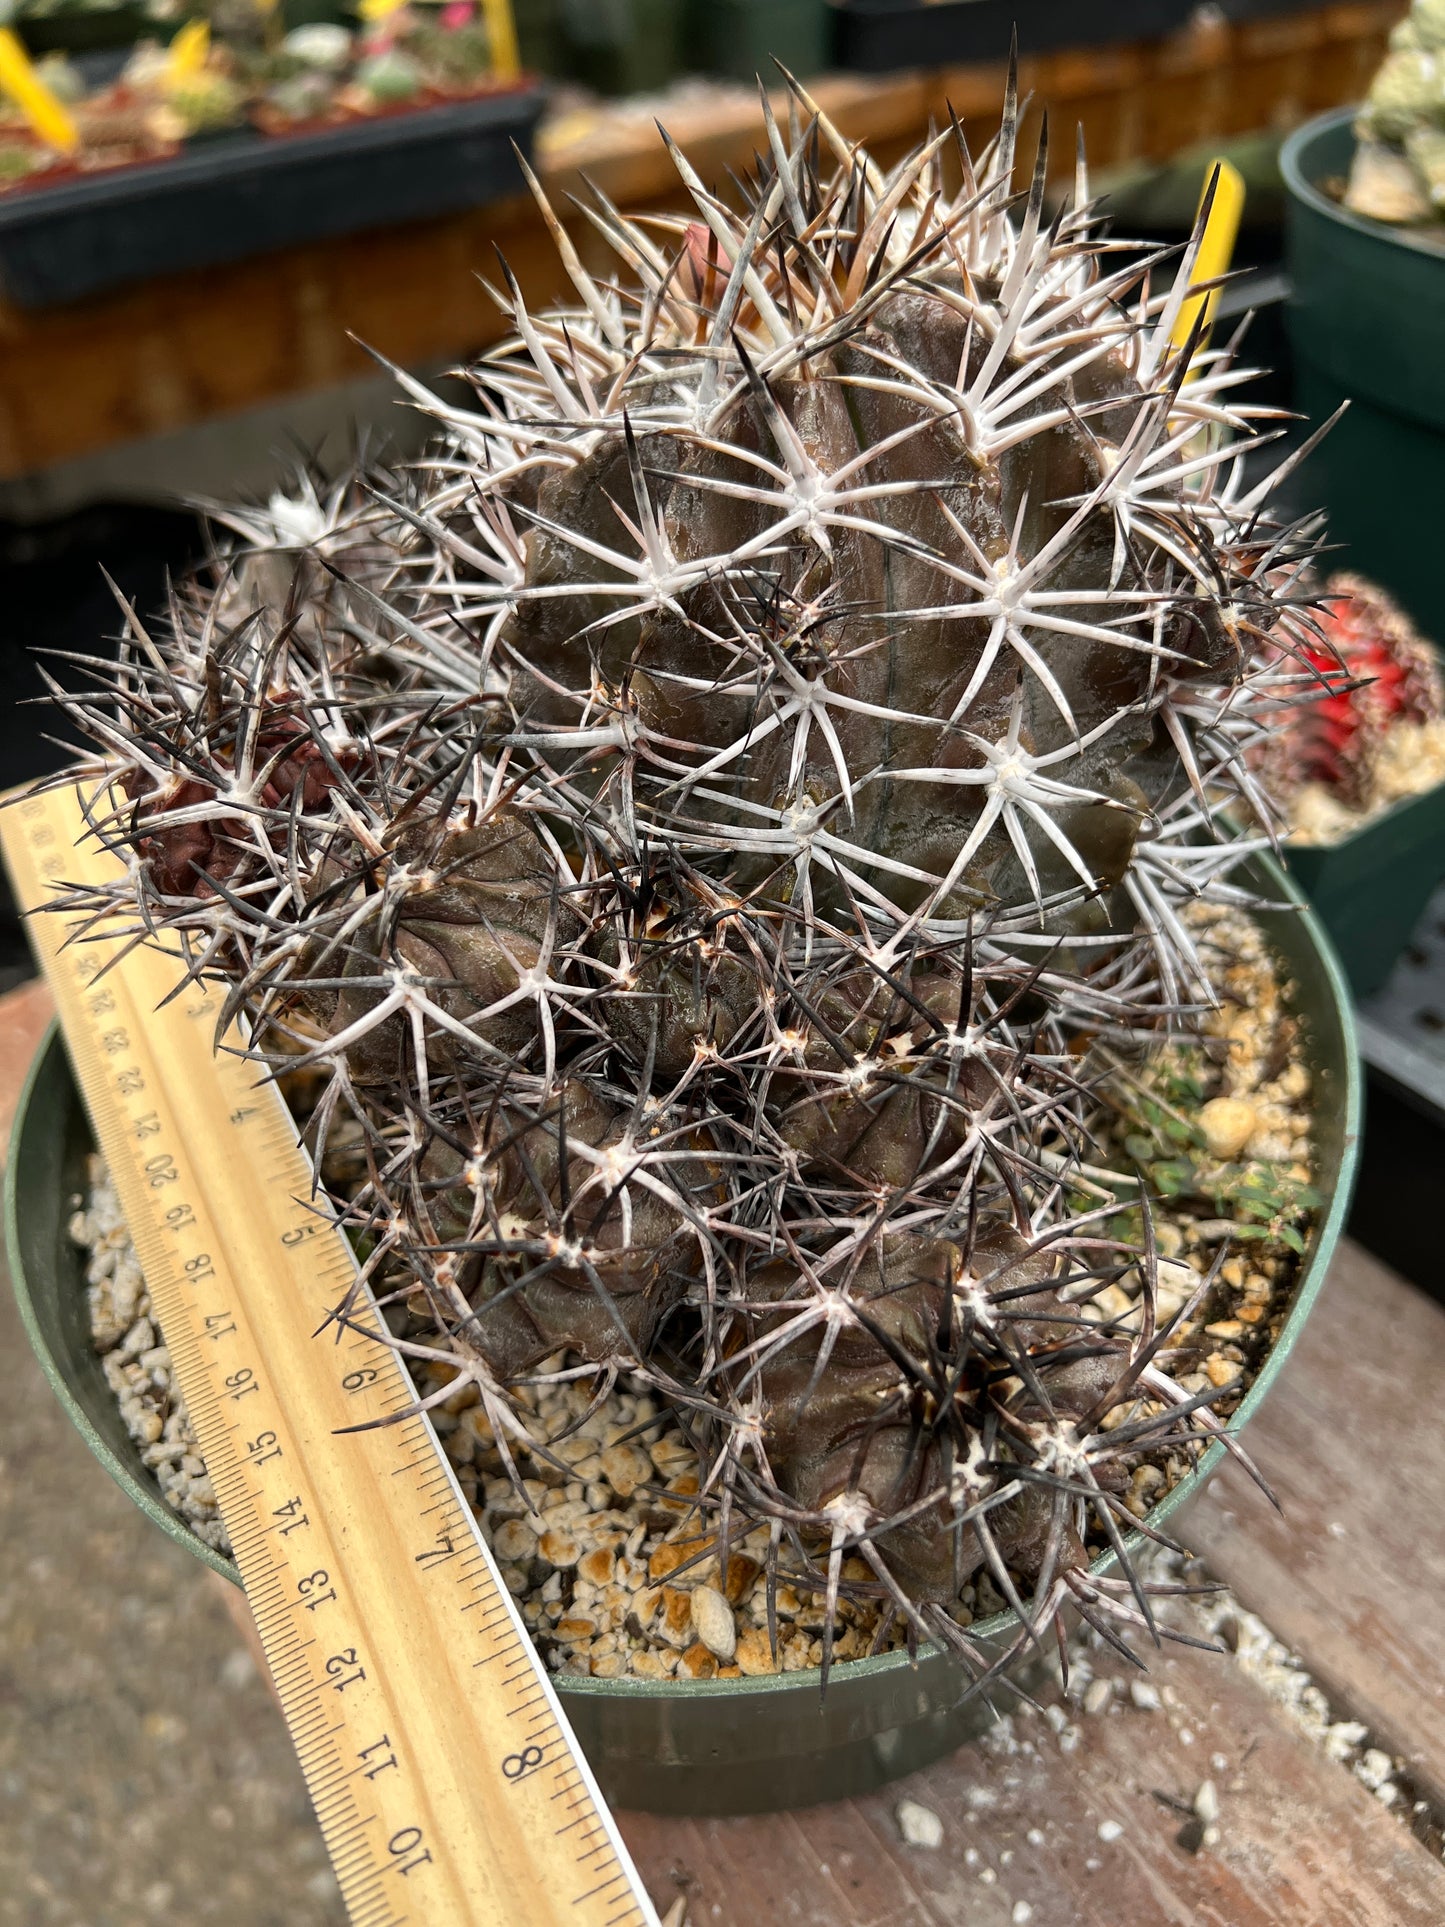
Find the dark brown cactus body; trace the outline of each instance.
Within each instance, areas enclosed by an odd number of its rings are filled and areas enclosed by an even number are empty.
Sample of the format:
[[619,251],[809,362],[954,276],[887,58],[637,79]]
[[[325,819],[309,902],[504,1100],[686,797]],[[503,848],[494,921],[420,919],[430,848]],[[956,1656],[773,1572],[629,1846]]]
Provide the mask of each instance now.
[[[332,1032],[344,1036],[363,1024],[386,1001],[392,972],[406,971],[428,986],[435,1003],[458,1028],[431,1027],[425,1048],[428,1067],[441,1072],[480,1048],[510,1059],[527,1053],[537,1034],[536,1005],[522,990],[522,978],[538,969],[549,933],[576,937],[579,920],[558,895],[556,878],[544,876],[537,843],[526,820],[504,811],[470,827],[423,822],[409,825],[390,841],[363,886],[372,890],[377,913],[350,928],[342,954],[341,987],[326,1019]],[[361,1082],[396,1084],[414,1047],[410,1022],[400,1011],[366,1028],[347,1052],[352,1074]]]

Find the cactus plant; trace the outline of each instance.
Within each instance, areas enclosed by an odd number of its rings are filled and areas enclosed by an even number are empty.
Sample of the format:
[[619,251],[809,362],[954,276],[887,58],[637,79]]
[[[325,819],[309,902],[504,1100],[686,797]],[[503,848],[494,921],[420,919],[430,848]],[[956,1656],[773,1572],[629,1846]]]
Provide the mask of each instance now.
[[1353,211],[1398,225],[1437,223],[1445,212],[1445,9],[1439,0],[1415,0],[1408,16],[1392,30],[1388,54],[1374,77],[1356,124],[1359,141],[1344,201]]
[[1302,713],[1310,732],[1309,775],[1335,789],[1345,802],[1361,808],[1370,802],[1371,774],[1386,732],[1402,723],[1422,724],[1438,721],[1445,712],[1445,693],[1433,649],[1422,640],[1389,597],[1361,577],[1338,573],[1329,580],[1319,616],[1327,651],[1310,650],[1306,655],[1333,683],[1331,695]]
[[1340,572],[1328,578],[1312,622],[1316,633],[1301,649],[1300,657],[1320,678],[1319,700],[1282,715],[1280,727],[1262,741],[1255,760],[1261,780],[1290,819],[1293,837],[1303,842],[1330,841],[1358,826],[1364,817],[1438,783],[1445,772],[1445,686],[1434,649],[1419,636],[1403,612],[1378,586],[1355,574]]
[[[475,1383],[502,1444],[523,1426],[507,1388],[539,1373],[640,1374],[680,1413],[699,1450],[700,1503],[721,1542],[756,1521],[831,1600],[861,1559],[910,1634],[970,1651],[952,1608],[968,1576],[986,1570],[1035,1638],[1070,1602],[1102,1627],[1154,1624],[1144,1582],[1090,1573],[1091,1555],[1135,1523],[1121,1496],[1139,1462],[1219,1433],[1210,1393],[1186,1397],[1166,1369],[1182,1317],[1157,1318],[1148,1199],[1123,1238],[1113,1210],[1076,1192],[1097,1039],[1135,1055],[1194,1024],[1210,993],[1185,914],[1197,895],[1242,901],[1227,872],[1257,842],[1225,808],[1261,806],[1246,760],[1310,636],[1296,614],[1307,535],[1275,525],[1236,457],[1254,430],[1232,351],[1176,338],[1199,238],[1176,264],[1113,255],[1080,178],[1066,211],[1044,215],[1045,152],[1017,197],[1013,84],[998,136],[977,161],[951,126],[888,173],[843,139],[800,88],[734,209],[675,157],[695,213],[634,221],[596,193],[586,216],[618,258],[617,281],[596,280],[538,188],[576,301],[535,315],[503,268],[512,335],[471,370],[473,407],[398,380],[438,426],[431,454],[409,470],[230,514],[210,578],[179,589],[155,638],[132,616],[119,671],[70,706],[98,742],[92,822],[127,867],[115,889],[70,900],[104,925],[181,933],[194,971],[224,978],[265,1062],[321,1075],[311,1131],[319,1159],[340,1118],[364,1134],[365,1178],[340,1205],[384,1302],[423,1313],[395,1342]],[[1090,1317],[1091,1302],[1123,1275],[1140,1279],[1134,1320]]]

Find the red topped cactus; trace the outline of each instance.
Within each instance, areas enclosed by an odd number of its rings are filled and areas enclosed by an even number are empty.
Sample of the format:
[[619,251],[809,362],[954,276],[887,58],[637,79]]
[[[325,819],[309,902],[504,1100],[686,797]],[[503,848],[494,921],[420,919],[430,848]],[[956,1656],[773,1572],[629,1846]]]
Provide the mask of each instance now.
[[1303,655],[1327,685],[1328,693],[1293,717],[1284,782],[1321,782],[1348,805],[1361,809],[1370,802],[1374,771],[1384,737],[1401,723],[1425,724],[1445,716],[1445,690],[1434,650],[1416,634],[1405,615],[1378,587],[1356,575],[1340,573],[1330,578],[1315,618],[1322,641],[1305,645]]

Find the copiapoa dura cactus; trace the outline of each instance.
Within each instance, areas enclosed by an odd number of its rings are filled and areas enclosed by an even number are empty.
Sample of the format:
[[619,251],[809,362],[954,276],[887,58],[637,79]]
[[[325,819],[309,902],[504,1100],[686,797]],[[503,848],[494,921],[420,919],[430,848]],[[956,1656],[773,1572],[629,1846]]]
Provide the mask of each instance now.
[[[1286,691],[1311,679],[1297,589],[1309,542],[1267,518],[1268,483],[1243,482],[1239,450],[1254,434],[1230,351],[1176,340],[1196,250],[1170,261],[1111,253],[1080,178],[1066,210],[1045,218],[1045,156],[1017,195],[1013,87],[998,136],[977,161],[952,126],[888,173],[843,139],[800,89],[734,207],[676,159],[694,214],[630,220],[598,193],[584,215],[617,257],[616,281],[594,278],[543,199],[576,302],[534,315],[503,268],[513,335],[469,372],[476,405],[455,407],[399,376],[438,434],[417,466],[225,514],[213,575],[175,593],[164,635],[132,634],[100,694],[70,701],[100,746],[94,827],[127,861],[122,884],[79,901],[99,920],[183,933],[196,973],[223,978],[264,1059],[321,1077],[311,1130],[319,1159],[341,1119],[360,1121],[366,1170],[343,1210],[381,1299],[425,1310],[431,1333],[396,1342],[474,1382],[505,1453],[525,1427],[509,1389],[537,1374],[641,1375],[697,1442],[701,1506],[720,1542],[756,1522],[831,1601],[861,1560],[911,1634],[970,1650],[949,1609],[970,1576],[987,1571],[1036,1637],[1070,1602],[1101,1627],[1153,1624],[1143,1581],[1090,1574],[1091,1546],[1122,1546],[1123,1492],[1140,1460],[1217,1432],[1207,1396],[1186,1396],[1163,1368],[1180,1318],[1160,1322],[1148,1204],[1132,1245],[1075,1186],[1097,1044],[1127,1052],[1189,1025],[1210,995],[1183,910],[1199,894],[1226,895],[1255,797],[1245,757]],[[1129,1329],[1082,1315],[1092,1297],[1137,1269],[1141,1312]]]

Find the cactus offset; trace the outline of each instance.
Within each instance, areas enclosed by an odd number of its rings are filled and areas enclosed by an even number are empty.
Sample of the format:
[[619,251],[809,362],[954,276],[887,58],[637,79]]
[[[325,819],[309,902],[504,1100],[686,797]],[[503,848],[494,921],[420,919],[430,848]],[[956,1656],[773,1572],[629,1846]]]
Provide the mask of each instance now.
[[[1071,211],[1044,218],[1044,157],[1016,203],[1012,88],[998,139],[976,163],[952,128],[885,175],[801,94],[734,212],[678,161],[696,216],[629,221],[598,195],[588,217],[619,258],[618,283],[593,280],[544,201],[578,304],[533,316],[508,278],[514,335],[471,371],[476,406],[450,406],[400,377],[439,427],[431,456],[407,473],[314,507],[314,530],[245,520],[213,591],[177,597],[168,635],[128,650],[110,696],[75,705],[102,745],[96,828],[130,859],[126,885],[87,907],[184,932],[197,970],[223,974],[270,1061],[319,1067],[318,1144],[344,1111],[365,1131],[366,1177],[346,1207],[382,1291],[429,1308],[433,1337],[399,1342],[472,1378],[503,1437],[509,1381],[547,1370],[641,1373],[672,1403],[699,1447],[702,1496],[722,1538],[760,1519],[831,1598],[857,1553],[912,1632],[967,1647],[948,1609],[968,1575],[986,1568],[1035,1634],[1071,1598],[1090,1617],[1152,1624],[1144,1585],[1089,1574],[1089,1542],[1121,1545],[1124,1485],[1141,1458],[1215,1423],[1163,1370],[1148,1209],[1140,1250],[1070,1204],[1069,1175],[1083,1154],[1091,1036],[1138,1042],[1189,1022],[1210,993],[1181,911],[1254,846],[1220,812],[1259,801],[1245,764],[1308,639],[1292,615],[1309,542],[1266,519],[1267,486],[1239,483],[1238,440],[1253,433],[1230,354],[1171,343],[1195,250],[1161,289],[1159,263],[1114,267],[1081,183]],[[1087,1302],[1135,1267],[1144,1281],[1136,1329],[1084,1316]]]

